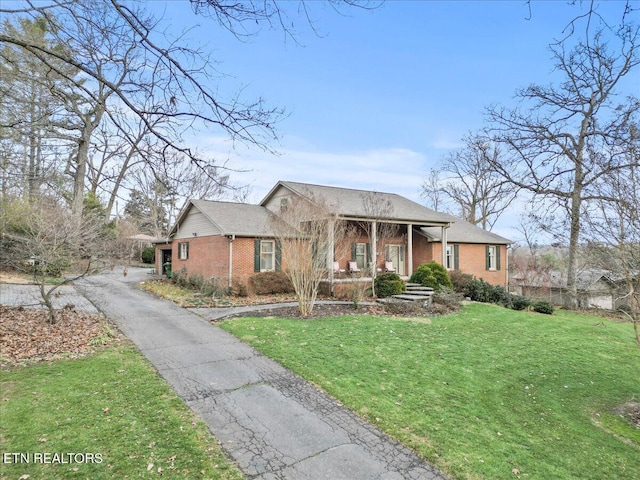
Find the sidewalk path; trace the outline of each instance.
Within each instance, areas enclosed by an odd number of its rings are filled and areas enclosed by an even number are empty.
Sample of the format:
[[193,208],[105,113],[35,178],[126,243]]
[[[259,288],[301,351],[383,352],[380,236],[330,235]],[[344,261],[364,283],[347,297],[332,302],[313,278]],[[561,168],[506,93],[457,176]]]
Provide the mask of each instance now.
[[444,476],[413,453],[355,415],[331,398],[288,370],[259,353],[223,330],[190,312],[135,288],[135,283],[146,279],[144,271],[131,270],[125,279],[119,271],[88,277],[77,283],[77,288],[103,312],[131,339],[184,400],[207,424],[226,452],[233,458],[248,477],[263,480],[289,479],[293,480],[430,479],[447,480]]

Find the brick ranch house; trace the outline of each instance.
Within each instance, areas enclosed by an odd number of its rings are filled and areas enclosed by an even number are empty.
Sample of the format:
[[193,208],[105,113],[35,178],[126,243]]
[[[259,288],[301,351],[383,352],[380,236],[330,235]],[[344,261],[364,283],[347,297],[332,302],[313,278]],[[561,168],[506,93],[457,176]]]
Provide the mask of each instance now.
[[[158,272],[163,272],[163,265],[170,260],[173,272],[182,271],[208,278],[222,279],[230,286],[235,282],[248,284],[250,277],[257,272],[275,270],[287,265],[281,254],[271,226],[273,216],[292,202],[294,197],[305,199],[321,199],[329,205],[339,218],[355,225],[374,227],[385,222],[397,226],[392,238],[384,238],[378,245],[374,235],[367,235],[363,228],[355,238],[350,238],[350,248],[335,248],[327,253],[327,279],[331,287],[342,278],[350,277],[349,266],[355,264],[360,271],[365,273],[375,257],[376,270],[380,272],[390,265],[402,277],[407,278],[422,264],[434,260],[452,270],[457,269],[483,279],[492,284],[506,286],[508,275],[507,249],[511,241],[450,215],[434,211],[396,194],[375,192],[294,182],[279,181],[258,205],[222,201],[190,200],[180,213],[166,240],[156,243],[156,267]],[[384,216],[367,214],[366,199],[372,196],[385,203],[388,213]]]

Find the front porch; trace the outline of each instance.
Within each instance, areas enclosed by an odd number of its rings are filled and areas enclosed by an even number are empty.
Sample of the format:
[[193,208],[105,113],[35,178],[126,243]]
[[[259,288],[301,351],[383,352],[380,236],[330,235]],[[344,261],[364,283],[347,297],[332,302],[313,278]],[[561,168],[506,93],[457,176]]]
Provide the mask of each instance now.
[[[319,293],[328,296],[334,296],[339,298],[350,297],[347,293],[351,293],[354,289],[360,289],[365,290],[371,286],[375,278],[371,276],[352,275],[346,274],[337,275],[332,278],[328,277],[320,282]],[[400,278],[406,283],[408,283],[410,277],[405,275],[400,275]]]

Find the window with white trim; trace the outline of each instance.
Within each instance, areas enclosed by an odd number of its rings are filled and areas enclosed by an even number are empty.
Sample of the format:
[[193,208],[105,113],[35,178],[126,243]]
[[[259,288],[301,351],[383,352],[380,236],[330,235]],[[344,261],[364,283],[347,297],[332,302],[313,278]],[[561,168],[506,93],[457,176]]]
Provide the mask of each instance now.
[[187,242],[180,242],[178,245],[178,259],[185,260],[189,258],[189,243]]
[[447,245],[446,250],[446,267],[449,271],[454,269],[454,249],[453,245]]
[[490,270],[496,270],[498,269],[497,264],[497,255],[496,251],[497,247],[495,246],[488,246],[487,249],[487,269]]
[[262,240],[260,243],[260,271],[271,271],[275,270],[275,242],[271,240]]

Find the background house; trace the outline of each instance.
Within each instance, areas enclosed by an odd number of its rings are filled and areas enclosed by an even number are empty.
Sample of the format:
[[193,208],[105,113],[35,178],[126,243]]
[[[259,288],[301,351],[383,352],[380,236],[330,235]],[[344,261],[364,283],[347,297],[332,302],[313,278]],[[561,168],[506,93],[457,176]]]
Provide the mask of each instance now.
[[[623,280],[620,276],[608,270],[595,269],[584,269],[577,272],[577,279],[578,307],[583,308],[600,308],[608,310],[616,310],[626,303],[622,298],[626,292]],[[563,305],[568,294],[566,273],[559,270],[552,270],[545,272],[526,272],[514,275],[512,279],[516,293],[534,299],[545,300],[557,305]]]
[[[350,245],[333,245],[325,252],[328,280],[333,282],[336,262],[340,270],[348,271],[350,262],[354,262],[364,275],[373,267],[380,271],[390,264],[400,276],[409,277],[420,264],[435,260],[452,270],[458,268],[494,284],[507,285],[507,247],[511,242],[507,239],[486,231],[452,216],[433,211],[401,196],[394,194],[282,181],[276,184],[259,205],[215,201],[195,200],[188,202],[170,231],[168,241],[157,244],[158,271],[162,271],[162,265],[170,256],[173,271],[183,271],[204,277],[224,279],[230,287],[233,282],[247,283],[250,277],[257,272],[286,268],[286,258],[282,258],[272,225],[273,218],[297,199],[323,203],[336,217],[354,226],[355,235],[349,239]],[[389,235],[381,237],[374,234],[390,224]]]

